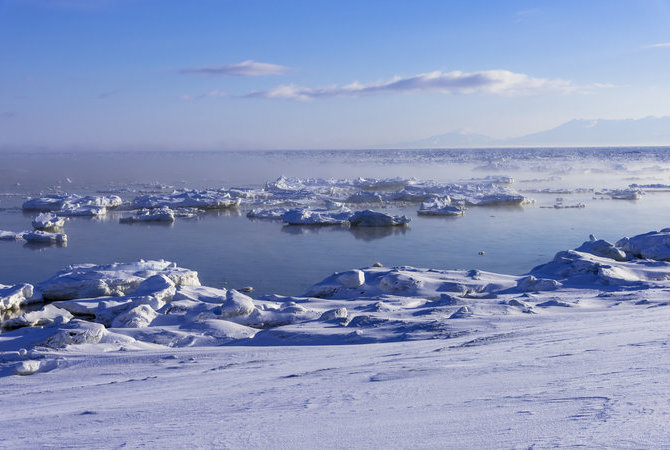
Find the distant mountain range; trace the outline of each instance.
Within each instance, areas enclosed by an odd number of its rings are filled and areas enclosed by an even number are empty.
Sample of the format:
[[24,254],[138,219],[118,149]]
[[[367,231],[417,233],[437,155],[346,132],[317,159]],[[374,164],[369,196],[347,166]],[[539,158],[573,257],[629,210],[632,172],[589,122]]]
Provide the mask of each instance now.
[[601,119],[592,120],[578,119],[570,121],[551,129],[518,137],[506,139],[497,139],[482,135],[457,131],[399,145],[402,148],[458,148],[481,147],[512,147],[543,146],[559,147],[584,146],[670,146],[670,117],[651,117],[640,119],[611,120]]

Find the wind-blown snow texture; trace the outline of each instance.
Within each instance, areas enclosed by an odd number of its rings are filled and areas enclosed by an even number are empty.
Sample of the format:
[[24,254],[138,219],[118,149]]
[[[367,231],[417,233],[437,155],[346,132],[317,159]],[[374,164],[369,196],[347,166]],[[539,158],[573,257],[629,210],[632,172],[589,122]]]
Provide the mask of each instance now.
[[45,306],[6,321],[0,344],[3,407],[4,445],[151,446],[374,447],[513,447],[585,445],[603,447],[660,447],[670,442],[666,424],[670,413],[667,358],[670,275],[670,231],[664,230],[609,243],[592,237],[576,250],[560,251],[553,260],[520,277],[472,271],[374,267],[335,273],[309,289],[302,297],[267,296],[256,300],[237,291],[201,286],[196,273],[164,261],[70,266],[39,285],[0,286],[0,304],[5,310],[43,301]]

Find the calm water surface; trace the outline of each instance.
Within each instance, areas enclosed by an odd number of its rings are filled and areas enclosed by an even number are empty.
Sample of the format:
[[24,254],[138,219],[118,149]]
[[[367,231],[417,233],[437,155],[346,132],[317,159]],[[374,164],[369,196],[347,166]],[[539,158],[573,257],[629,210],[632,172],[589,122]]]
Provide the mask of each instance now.
[[[670,226],[670,192],[649,193],[640,201],[603,200],[592,194],[525,194],[536,199],[536,204],[522,208],[492,207],[469,208],[463,217],[451,218],[416,216],[417,205],[383,210],[411,217],[410,227],[389,229],[350,229],[339,227],[286,227],[278,222],[248,220],[245,209],[206,213],[195,219],[179,219],[172,225],[148,224],[118,224],[118,218],[127,213],[113,212],[102,219],[73,218],[66,223],[67,247],[33,246],[19,242],[0,241],[0,283],[40,282],[71,263],[106,263],[144,259],[165,259],[198,271],[204,285],[234,287],[254,286],[254,296],[270,293],[297,295],[333,272],[368,266],[378,261],[389,266],[404,265],[448,269],[478,269],[519,275],[551,259],[557,251],[576,247],[591,234],[613,241],[623,237]],[[493,174],[514,176],[518,181],[512,187],[516,190],[567,187],[615,188],[634,183],[670,183],[669,166],[662,149],[650,155],[625,154],[623,150],[602,157],[584,156],[569,150],[551,157],[506,151],[472,157],[459,154],[436,154],[432,152],[403,152],[392,158],[383,152],[337,153],[284,152],[243,154],[123,154],[5,155],[6,164],[0,170],[0,230],[27,231],[34,214],[23,213],[19,207],[28,196],[57,191],[85,194],[103,190],[137,189],[140,183],[157,183],[183,187],[259,186],[281,175],[348,178],[397,176],[450,181]],[[566,203],[584,202],[587,207],[576,209],[541,208],[552,205],[558,196]],[[119,192],[124,200],[131,200],[137,193]]]

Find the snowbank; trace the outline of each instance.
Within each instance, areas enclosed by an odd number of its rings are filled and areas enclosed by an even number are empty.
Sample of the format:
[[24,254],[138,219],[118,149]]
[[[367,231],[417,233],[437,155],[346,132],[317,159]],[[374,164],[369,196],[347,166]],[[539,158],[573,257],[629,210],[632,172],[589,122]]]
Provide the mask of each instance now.
[[[471,332],[494,318],[571,313],[596,307],[608,307],[630,299],[650,306],[666,304],[670,280],[670,228],[618,241],[616,245],[592,237],[578,248],[557,253],[553,260],[520,277],[473,270],[443,270],[408,267],[371,267],[335,273],[313,286],[301,297],[268,296],[254,299],[238,291],[200,286],[197,273],[165,261],[144,261],[97,266],[89,264],[71,266],[36,286],[34,294],[30,285],[0,286],[0,304],[5,309],[19,307],[28,301],[52,302],[40,310],[26,313],[7,322],[5,328],[18,328],[0,335],[0,352],[4,348],[45,346],[51,348],[83,344],[109,347],[157,345],[173,347],[234,344],[257,345],[286,345],[343,344],[448,338]],[[380,216],[387,223],[388,218],[365,212],[364,217],[377,225]],[[630,292],[644,292],[644,301]]]

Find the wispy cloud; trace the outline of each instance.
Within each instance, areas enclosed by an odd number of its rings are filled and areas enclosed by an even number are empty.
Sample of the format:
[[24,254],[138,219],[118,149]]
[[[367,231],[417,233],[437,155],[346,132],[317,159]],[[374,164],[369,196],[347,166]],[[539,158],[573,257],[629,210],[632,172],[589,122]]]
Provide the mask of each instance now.
[[4,112],[0,112],[0,119],[6,120],[15,118],[16,117],[16,113],[11,111],[2,111]]
[[195,96],[191,95],[183,95],[179,98],[184,101],[191,101],[199,99],[208,98],[216,98],[229,97],[229,94],[223,91],[217,90],[212,90],[203,94]]
[[205,66],[183,69],[179,72],[186,74],[196,74],[226,76],[263,76],[280,75],[284,73],[289,69],[288,67],[269,63],[258,62],[251,60],[247,60],[238,63],[215,66]]
[[292,84],[288,85],[281,85],[269,90],[249,93],[246,97],[257,98],[307,100],[323,98],[349,96],[359,96],[371,94],[392,94],[410,92],[431,92],[445,94],[466,94],[483,93],[499,95],[519,95],[536,93],[544,91],[570,92],[590,88],[607,87],[603,84],[586,87],[576,86],[569,81],[557,79],[536,78],[525,74],[502,70],[490,70],[470,73],[455,71],[445,73],[438,71],[407,77],[396,77],[390,80],[364,84],[355,82],[346,85],[315,88],[304,87]]
[[661,48],[670,47],[670,42],[666,42],[668,43],[659,43],[653,44],[647,47],[652,48]]

